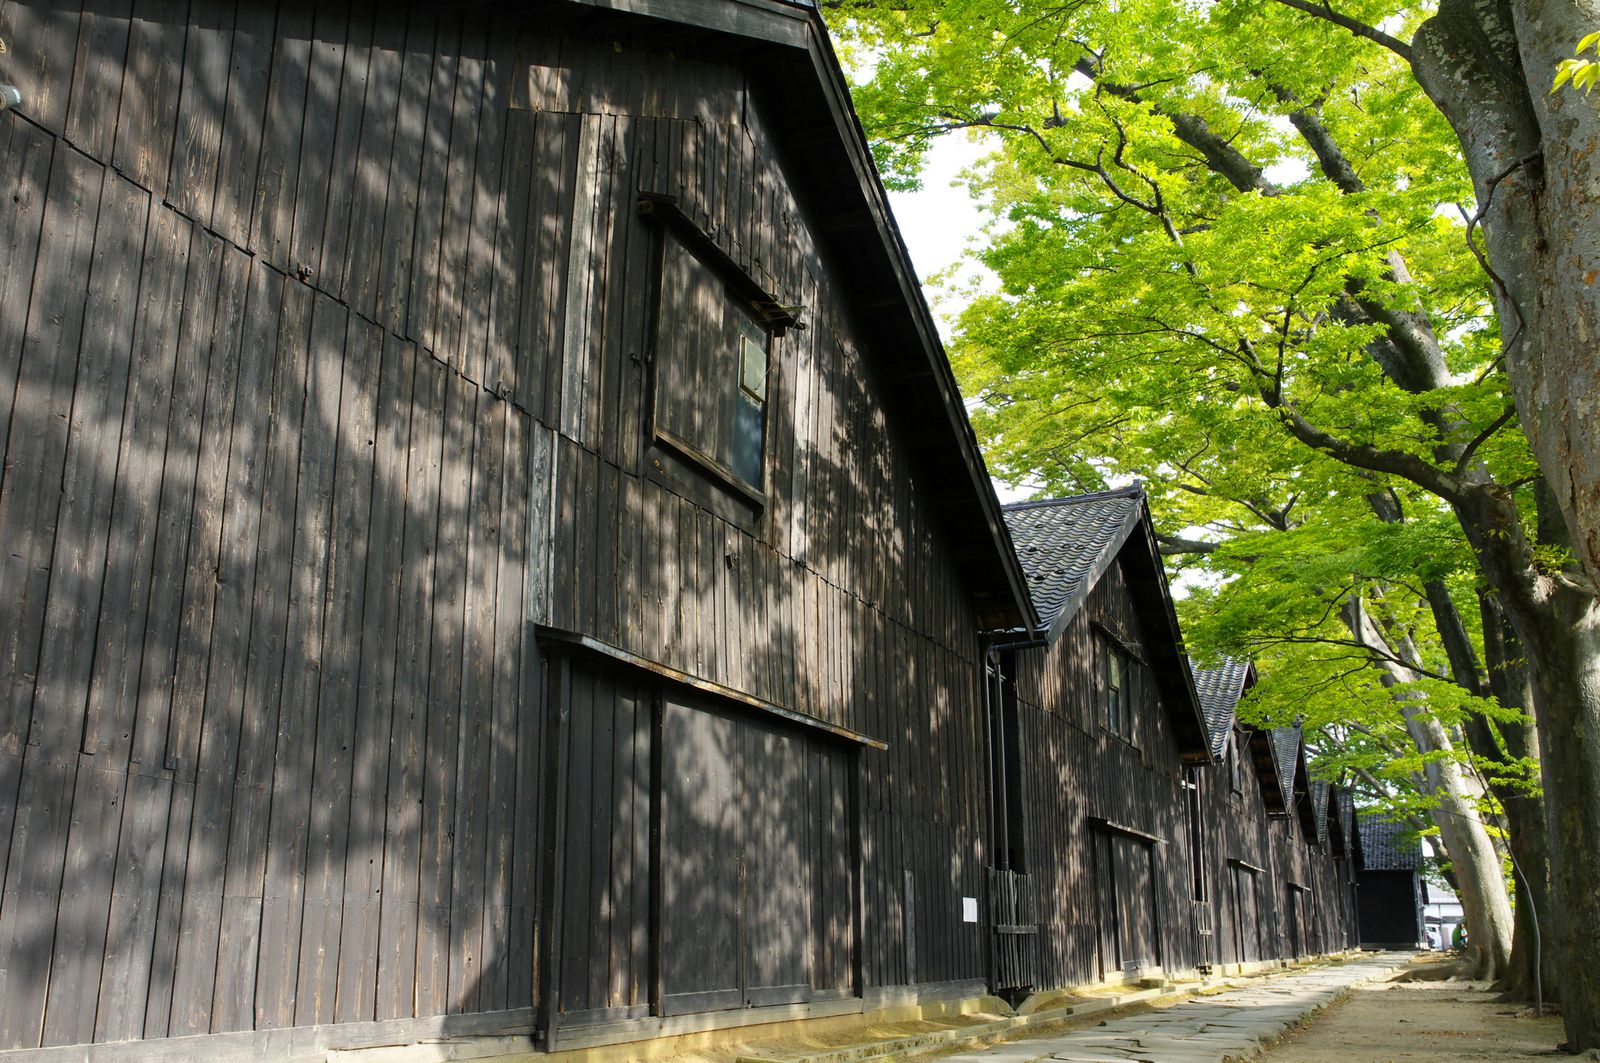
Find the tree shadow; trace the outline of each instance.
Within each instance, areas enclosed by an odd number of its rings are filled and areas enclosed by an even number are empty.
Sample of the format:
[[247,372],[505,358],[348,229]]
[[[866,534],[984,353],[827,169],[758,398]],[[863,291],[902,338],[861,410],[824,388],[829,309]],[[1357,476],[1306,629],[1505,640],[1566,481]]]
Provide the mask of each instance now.
[[[537,623],[611,634],[620,648],[890,744],[861,752],[860,922],[873,932],[840,948],[834,913],[810,918],[812,979],[836,987],[856,947],[868,986],[982,977],[978,929],[943,930],[961,895],[981,896],[983,800],[976,629],[933,514],[892,456],[902,445],[866,356],[852,345],[846,294],[817,263],[807,202],[792,199],[736,72],[603,38],[591,42],[419,5],[403,16],[365,5],[203,5],[95,0],[78,9],[13,0],[0,7],[1,73],[23,86],[25,105],[0,116],[0,182],[15,208],[0,224],[0,378],[6,447],[0,490],[4,632],[0,656],[0,1049],[498,1011],[523,1030],[539,997],[536,917],[551,839],[544,836],[549,708]],[[784,348],[798,382],[771,421],[782,483],[764,527],[752,530],[693,504],[648,474],[634,424],[642,413],[648,238],[631,200],[653,181],[685,198],[751,273],[810,308],[813,327]],[[768,868],[838,860],[846,837],[831,813],[804,819],[769,814]],[[610,973],[577,1004],[637,1006],[637,925],[604,936]],[[593,926],[616,925],[644,867],[607,853]],[[685,870],[691,920],[725,918],[726,896]],[[640,824],[637,774],[608,815],[629,804],[630,839]],[[793,732],[757,730],[774,758]],[[773,956],[807,951],[782,939]]]

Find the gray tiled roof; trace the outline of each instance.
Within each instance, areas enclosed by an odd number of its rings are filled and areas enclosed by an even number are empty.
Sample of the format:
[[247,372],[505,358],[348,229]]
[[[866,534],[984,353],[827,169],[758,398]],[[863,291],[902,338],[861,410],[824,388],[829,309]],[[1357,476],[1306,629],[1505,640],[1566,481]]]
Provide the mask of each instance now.
[[1355,818],[1353,797],[1349,790],[1341,788],[1336,790],[1334,799],[1339,823],[1344,837],[1347,850],[1354,846],[1353,835],[1355,828]]
[[1028,583],[1029,591],[1044,629],[1054,635],[1077,610],[1137,524],[1142,513],[1143,489],[1137,485],[1123,489],[1061,499],[1013,504],[1004,508],[1005,519]]
[[1422,854],[1420,840],[1413,835],[1408,837],[1409,827],[1374,813],[1358,814],[1362,854],[1362,869],[1367,870],[1416,870],[1421,866]]
[[1297,757],[1301,740],[1301,724],[1297,722],[1291,727],[1272,728],[1271,735],[1275,762],[1286,804],[1292,813],[1294,807],[1294,787]]
[[1329,838],[1328,823],[1328,814],[1331,785],[1324,780],[1312,779],[1309,783],[1309,796],[1316,825],[1317,840],[1319,844],[1326,844]]
[[1206,723],[1213,757],[1223,756],[1235,719],[1235,710],[1243,691],[1251,663],[1246,659],[1223,657],[1218,667],[1213,669],[1202,669],[1191,659],[1190,663],[1196,688]]

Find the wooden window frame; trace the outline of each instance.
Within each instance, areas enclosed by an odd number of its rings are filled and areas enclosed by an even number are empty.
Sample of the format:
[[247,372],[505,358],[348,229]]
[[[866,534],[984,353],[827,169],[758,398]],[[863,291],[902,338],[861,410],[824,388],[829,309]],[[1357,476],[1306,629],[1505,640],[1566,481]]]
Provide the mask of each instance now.
[[[645,414],[647,441],[676,465],[682,466],[727,494],[752,515],[758,516],[767,509],[775,403],[780,389],[774,340],[782,337],[790,328],[801,328],[796,309],[784,305],[719,246],[713,237],[681,208],[674,197],[644,193],[638,199],[639,214],[659,227],[649,319],[649,371]],[[688,439],[661,424],[658,394],[658,381],[667,243],[671,239],[723,284],[728,303],[765,337],[763,349],[767,361],[757,482],[751,482],[726,462],[706,452],[701,442]],[[741,360],[741,372],[729,383],[733,392],[744,392]]]
[[[652,441],[668,448],[712,478],[722,486],[742,497],[759,511],[765,508],[768,500],[767,481],[769,464],[771,409],[773,394],[772,382],[773,334],[752,315],[746,312],[746,317],[756,329],[764,334],[763,352],[767,360],[766,394],[762,401],[762,434],[757,483],[752,483],[727,463],[704,451],[700,445],[673,432],[660,424],[655,396],[654,368],[657,364],[652,355],[652,381],[649,412],[650,430]],[[734,390],[745,391],[741,382],[735,382]]]
[[1230,733],[1228,754],[1229,762],[1229,776],[1230,794],[1243,797],[1244,789],[1242,763],[1240,758],[1239,733],[1236,729]]
[[[1098,664],[1101,673],[1099,713],[1100,729],[1131,746],[1135,746],[1133,722],[1129,695],[1132,658],[1117,639],[1105,638],[1100,640],[1101,650]],[[1112,683],[1113,673],[1116,673],[1116,684]]]

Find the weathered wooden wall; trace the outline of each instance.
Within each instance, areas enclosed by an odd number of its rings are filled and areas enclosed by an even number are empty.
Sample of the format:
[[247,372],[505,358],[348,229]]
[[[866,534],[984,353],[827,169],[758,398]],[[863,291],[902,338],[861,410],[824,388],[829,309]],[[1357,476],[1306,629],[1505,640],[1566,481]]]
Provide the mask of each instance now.
[[1354,921],[1348,910],[1348,892],[1341,877],[1344,873],[1343,863],[1335,859],[1325,843],[1311,851],[1309,868],[1314,922],[1311,939],[1314,953],[1339,951],[1349,946],[1348,929]]
[[1051,648],[1018,653],[1017,684],[1027,794],[1030,802],[1027,845],[1029,871],[1038,878],[1041,931],[1039,946],[1040,988],[1056,988],[1096,981],[1102,978],[1090,818],[1109,820],[1163,839],[1155,848],[1161,962],[1170,970],[1195,966],[1188,880],[1188,849],[1179,754],[1147,660],[1132,660],[1126,679],[1127,700],[1135,725],[1131,743],[1104,729],[1100,661],[1107,641],[1102,626],[1116,632],[1136,648],[1144,644],[1140,621],[1119,564],[1113,565]]
[[[529,1007],[533,1002],[547,705],[535,624],[581,632],[649,659],[890,743],[863,756],[863,977],[868,986],[982,977],[979,931],[958,922],[959,898],[982,891],[984,801],[976,624],[922,488],[912,478],[842,293],[760,118],[765,108],[736,69],[574,31],[564,38],[429,6],[150,0],[64,4],[8,0],[0,8],[5,68],[27,102],[0,117],[0,247],[0,540],[0,698],[0,1048]],[[633,209],[639,190],[671,193],[754,278],[807,309],[808,329],[775,341],[769,504],[755,522],[731,520],[652,468],[642,427],[653,231]]]
[[[983,750],[976,622],[922,492],[899,455],[905,450],[855,332],[846,297],[820,250],[805,202],[761,123],[764,104],[727,68],[566,38],[543,61],[545,71],[606,70],[605,79],[556,76],[529,79],[530,125],[555,126],[567,157],[597,170],[594,198],[572,212],[596,218],[593,238],[565,235],[569,263],[594,262],[588,303],[551,312],[563,331],[562,387],[546,386],[542,418],[556,429],[552,548],[556,559],[545,622],[837,726],[884,740],[890,748],[862,756],[863,982],[870,987],[982,978],[983,956],[978,928],[959,923],[961,896],[981,896]],[[673,196],[731,259],[785,301],[804,305],[807,328],[774,340],[766,507],[749,521],[718,506],[715,491],[658,464],[642,425],[649,371],[647,302],[657,232],[633,208],[639,190]],[[643,86],[641,96],[604,96],[608,85]],[[663,317],[662,329],[688,324]]]
[[[1343,950],[1351,945],[1355,918],[1343,864],[1334,858],[1330,846],[1307,834],[1297,812],[1287,816],[1268,815],[1247,749],[1243,750],[1242,793],[1231,793],[1226,762],[1210,770],[1214,781],[1206,797],[1212,844],[1208,857],[1217,889],[1213,907],[1220,962],[1292,958],[1291,923],[1287,909],[1289,884],[1308,888],[1309,896],[1298,893],[1300,908],[1297,914],[1301,952],[1320,953]],[[1262,869],[1257,876],[1260,899],[1258,919],[1263,956],[1242,956],[1237,948],[1236,910],[1231,898],[1230,860]],[[1250,732],[1235,729],[1233,742],[1244,743]]]
[[488,286],[495,267],[501,114],[510,56],[490,53],[487,27],[429,13],[378,18],[373,8],[108,2],[83,8],[12,2],[0,9],[0,30],[28,102],[0,119],[7,211],[0,322],[0,419],[7,441],[1,496],[4,702],[0,702],[0,861],[7,869],[0,905],[0,1048],[515,1008],[530,1002],[534,838],[513,826],[533,818],[541,757],[523,620],[531,553],[527,483],[540,433],[528,409],[483,386],[484,369],[506,352],[460,284]]
[[[1091,820],[1109,820],[1164,840],[1154,848],[1161,962],[1168,970],[1183,971],[1204,962],[1233,963],[1290,958],[1293,954],[1285,892],[1290,882],[1313,889],[1312,900],[1302,900],[1301,951],[1344,949],[1353,915],[1339,898],[1333,857],[1304,836],[1298,817],[1269,816],[1247,750],[1238,794],[1232,791],[1227,761],[1200,770],[1205,843],[1201,858],[1207,882],[1205,902],[1194,900],[1180,755],[1149,666],[1136,658],[1127,676],[1136,729],[1131,743],[1105,730],[1101,662],[1111,630],[1138,648],[1145,642],[1120,564],[1113,565],[1051,648],[1017,653],[1016,681],[1028,799],[1027,870],[1038,878],[1040,903],[1039,988],[1060,988],[1111,976],[1101,959],[1105,914],[1099,910]],[[1240,873],[1253,883],[1254,903],[1239,904],[1234,894]],[[1209,950],[1200,930],[1211,930]]]
[[[1235,728],[1231,741],[1236,744],[1232,755],[1242,757],[1239,792],[1233,792],[1227,760],[1210,770],[1213,784],[1207,792],[1206,813],[1211,830],[1208,858],[1215,887],[1212,897],[1218,963],[1236,963],[1283,958],[1282,915],[1284,885],[1283,864],[1285,850],[1278,840],[1287,833],[1288,822],[1268,814],[1247,744],[1249,732]],[[1248,905],[1241,907],[1235,894],[1236,867],[1241,864],[1260,869],[1253,873],[1257,898],[1253,921]],[[1239,948],[1239,934],[1260,943],[1257,956]]]

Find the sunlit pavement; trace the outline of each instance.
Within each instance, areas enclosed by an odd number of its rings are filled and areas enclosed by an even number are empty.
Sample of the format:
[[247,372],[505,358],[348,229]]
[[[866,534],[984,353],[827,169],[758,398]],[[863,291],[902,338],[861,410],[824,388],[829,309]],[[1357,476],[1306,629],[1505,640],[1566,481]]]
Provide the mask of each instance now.
[[1283,973],[1247,987],[1194,999],[1146,1014],[1111,1019],[1092,1029],[1021,1040],[981,1050],[947,1056],[943,1060],[1021,1063],[1037,1060],[1059,1060],[1071,1063],[1214,1063],[1253,1058],[1269,1043],[1316,1010],[1332,1002],[1352,986],[1386,976],[1400,969],[1413,953],[1381,953],[1341,965]]

